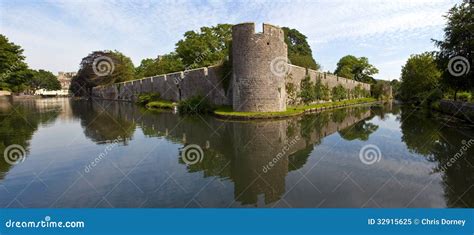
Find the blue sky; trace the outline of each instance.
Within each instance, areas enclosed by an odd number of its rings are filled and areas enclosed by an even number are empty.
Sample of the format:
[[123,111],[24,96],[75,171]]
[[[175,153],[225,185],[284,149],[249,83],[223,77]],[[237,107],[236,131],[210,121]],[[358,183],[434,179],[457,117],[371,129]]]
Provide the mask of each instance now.
[[337,61],[344,55],[366,56],[380,71],[376,78],[388,80],[399,78],[401,67],[410,55],[436,49],[431,41],[432,38],[442,39],[445,20],[442,16],[455,4],[462,1],[438,0],[394,0],[390,1],[376,0],[342,1],[337,0],[299,1],[178,1],[147,1],[143,0],[129,1],[87,1],[83,0],[55,1],[20,0],[16,1],[0,0],[0,32],[24,48],[27,63],[34,69],[46,69],[56,73],[60,71],[76,71],[82,58],[93,50],[116,49],[131,57],[136,66],[145,58],[154,58],[158,55],[173,52],[175,43],[180,39],[185,31],[198,29],[202,26],[210,26],[223,23],[257,22],[257,31],[261,31],[261,22],[295,28],[307,36],[315,58],[324,71],[334,71]]

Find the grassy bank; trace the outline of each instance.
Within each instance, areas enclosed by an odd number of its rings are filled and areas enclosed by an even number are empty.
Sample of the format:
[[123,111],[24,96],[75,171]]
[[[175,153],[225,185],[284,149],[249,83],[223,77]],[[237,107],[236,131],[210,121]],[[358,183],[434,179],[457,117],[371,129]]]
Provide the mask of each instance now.
[[158,101],[152,101],[146,104],[146,108],[151,109],[174,109],[177,105],[176,103],[169,101],[160,100]]
[[233,108],[228,106],[215,109],[214,113],[216,116],[234,119],[248,119],[271,118],[278,118],[295,116],[300,115],[306,112],[311,112],[328,109],[358,104],[375,102],[377,100],[373,98],[358,98],[360,99],[347,100],[332,102],[328,102],[324,103],[307,105],[293,106],[288,107],[286,111],[278,112],[236,112],[231,109]]

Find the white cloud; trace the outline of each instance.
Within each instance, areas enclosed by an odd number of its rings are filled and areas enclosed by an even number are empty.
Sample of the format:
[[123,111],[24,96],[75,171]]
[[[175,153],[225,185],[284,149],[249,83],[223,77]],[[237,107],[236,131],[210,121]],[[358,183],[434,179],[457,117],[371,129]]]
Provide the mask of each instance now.
[[24,48],[28,63],[34,68],[45,68],[54,72],[66,70],[76,70],[81,59],[93,50],[106,49],[116,49],[131,57],[136,65],[143,59],[172,51],[175,44],[186,30],[197,30],[202,26],[214,25],[219,23],[264,22],[296,28],[307,36],[316,58],[325,68],[334,69],[335,63],[340,56],[351,53],[358,53],[358,56],[366,56],[375,64],[380,64],[381,75],[389,77],[398,76],[400,64],[384,65],[383,61],[393,61],[428,48],[432,48],[431,37],[440,37],[440,30],[445,22],[442,16],[454,3],[450,1],[377,1],[373,0],[359,1],[210,1],[203,2],[187,1],[59,1],[39,2],[31,0],[26,2],[0,2],[0,26],[2,33]]

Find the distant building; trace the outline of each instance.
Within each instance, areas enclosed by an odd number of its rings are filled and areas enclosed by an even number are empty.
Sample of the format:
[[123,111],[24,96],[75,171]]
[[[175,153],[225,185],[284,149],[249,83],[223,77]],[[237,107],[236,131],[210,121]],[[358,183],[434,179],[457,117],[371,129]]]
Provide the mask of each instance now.
[[69,88],[70,88],[72,78],[76,75],[76,72],[59,72],[57,78],[61,85],[61,90],[55,90],[49,91],[44,89],[40,89],[35,92],[36,95],[40,95],[57,96],[69,96],[70,94]]

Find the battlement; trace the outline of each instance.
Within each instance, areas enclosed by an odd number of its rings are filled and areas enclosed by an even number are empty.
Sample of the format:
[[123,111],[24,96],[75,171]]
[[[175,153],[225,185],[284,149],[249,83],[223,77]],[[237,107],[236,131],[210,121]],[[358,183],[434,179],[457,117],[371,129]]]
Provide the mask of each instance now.
[[229,86],[224,86],[222,76],[224,68],[220,65],[200,68],[142,78],[138,80],[128,81],[111,85],[94,87],[92,90],[93,96],[107,99],[135,101],[140,93],[159,93],[162,99],[176,102],[198,96],[206,97],[213,105],[232,105],[235,111],[248,112],[272,112],[285,111],[288,104],[293,104],[295,99],[290,97],[294,93],[287,94],[286,84],[290,83],[296,88],[295,93],[299,92],[302,80],[309,76],[311,82],[320,81],[330,89],[340,85],[346,89],[352,91],[358,86],[370,92],[370,85],[330,74],[288,64],[288,53],[283,31],[280,27],[269,24],[262,24],[262,32],[256,33],[255,23],[243,23],[232,26],[232,75]]
[[282,29],[280,27],[269,24],[263,23],[262,25],[263,31],[260,33],[256,33],[255,27],[255,23],[251,22],[246,22],[248,23],[243,23],[234,25],[232,28],[233,37],[245,37],[249,38],[268,37],[275,38],[281,41],[284,41],[284,33]]

